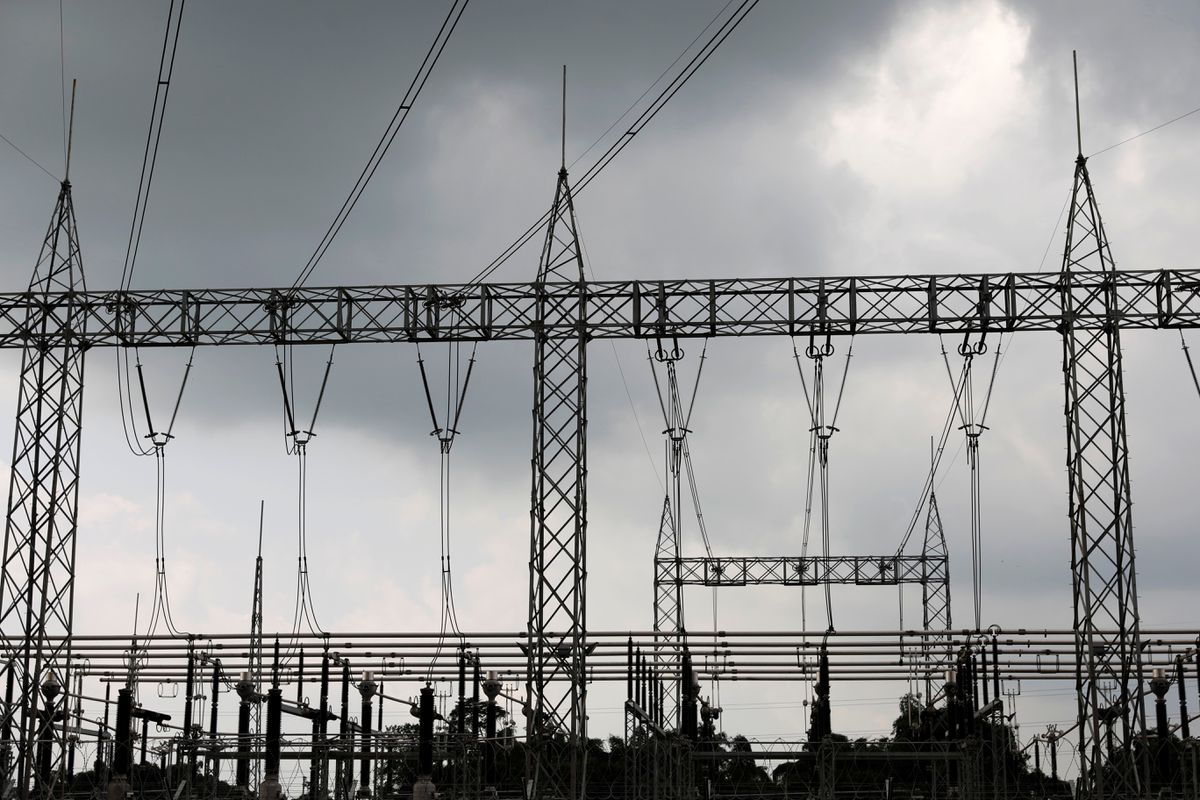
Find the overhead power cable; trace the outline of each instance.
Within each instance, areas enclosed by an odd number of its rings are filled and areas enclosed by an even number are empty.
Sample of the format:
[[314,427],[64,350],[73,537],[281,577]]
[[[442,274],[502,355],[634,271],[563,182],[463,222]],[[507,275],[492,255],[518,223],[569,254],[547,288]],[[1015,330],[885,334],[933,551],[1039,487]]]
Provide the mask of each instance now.
[[1193,115],[1200,113],[1200,107],[1197,107],[1151,128],[1141,132],[1095,152],[1088,156],[1089,159],[1109,151],[1159,130]]
[[976,630],[981,628],[982,572],[982,535],[980,462],[979,439],[987,428],[986,421],[1002,351],[1003,336],[1001,332],[981,409],[976,406],[972,365],[974,356],[985,354],[987,347],[984,337],[972,346],[966,336],[956,350],[963,359],[962,386],[957,388],[949,363],[948,355],[943,343],[941,353],[955,398],[955,406],[966,440],[968,465],[970,472],[970,516],[974,620]]
[[[452,343],[447,346],[446,378],[444,411],[440,418],[433,399],[433,392],[419,345],[417,349],[417,361],[432,426],[431,435],[438,439],[440,456],[439,485],[440,570],[441,574],[441,601],[439,634],[434,656],[426,680],[431,680],[449,630],[461,639],[463,635],[457,617],[453,586],[452,565],[450,453],[459,431],[459,423],[476,357],[477,342],[473,344],[464,372],[462,361],[462,343]],[[456,315],[461,313],[457,306],[451,312]]]
[[10,139],[2,134],[0,134],[0,139],[10,146],[14,150],[28,161],[39,169],[53,180],[58,183],[61,179],[54,174],[39,162],[32,157]]
[[968,375],[965,363],[963,369],[953,387],[953,397],[936,446],[930,469],[924,480],[913,514],[896,553],[897,557],[903,554],[908,542],[919,523],[923,512],[931,494],[936,488],[936,478],[950,433],[954,428],[954,424],[958,411],[961,394]]
[[386,128],[346,198],[292,286],[293,290],[301,287],[309,278],[324,256],[358,202],[407,118],[438,61],[470,0],[454,0],[449,11]]
[[[571,186],[572,197],[577,197],[633,140],[670,100],[699,70],[753,9],[760,0],[742,0],[705,43],[619,137],[591,165]],[[475,284],[486,280],[544,229],[550,218],[549,210],[543,215],[470,280],[469,284]],[[692,48],[696,40],[683,52],[685,53]],[[718,14],[725,13],[728,3]],[[713,27],[712,21],[704,30]],[[622,118],[629,114],[627,110]]]
[[195,349],[193,346],[176,395],[169,422],[165,430],[158,430],[152,421],[151,404],[146,386],[144,371],[139,358],[136,368],[147,432],[145,438],[150,442],[156,463],[155,546],[156,585],[147,632],[148,636],[154,634],[161,618],[170,634],[180,635],[180,631],[175,624],[170,605],[167,578],[165,537],[166,467],[165,454],[167,445],[175,438],[173,432],[184,392],[192,369]]
[[[147,136],[120,284],[121,292],[128,291],[131,285],[148,205],[152,180],[156,164],[179,39],[185,0],[171,0],[158,69],[150,123]],[[124,436],[128,447],[133,454],[139,456],[149,456],[155,450],[142,445],[136,422],[137,416],[133,408],[133,396],[128,348],[118,348],[116,352],[118,398]]]
[[131,284],[147,209],[152,181],[157,160],[178,45],[185,0],[171,0],[160,58],[150,124],[146,140],[134,211],[128,239],[120,286],[122,291],[128,291]]
[[[820,478],[817,482],[821,504],[822,555],[826,558],[830,556],[829,491],[828,468],[829,441],[838,429],[836,423],[843,397],[850,364],[853,357],[853,336],[850,340],[832,412],[827,418],[825,394],[824,360],[834,354],[832,339],[828,337],[823,345],[817,345],[811,336],[804,355],[813,362],[812,392],[806,382],[797,344],[793,337],[793,352],[810,418],[810,442],[801,556],[807,556],[814,494],[814,477]],[[827,631],[834,630],[830,583],[824,581],[824,591],[827,619]],[[807,630],[805,587],[801,586],[802,626]]]
[[336,344],[331,346],[308,426],[302,429],[296,425],[296,397],[292,345],[285,345],[282,353],[276,348],[276,366],[283,402],[286,452],[297,457],[297,573],[292,638],[293,644],[300,632],[301,623],[306,622],[311,634],[323,634],[315,613],[309,576],[307,557],[307,446],[315,436],[315,428],[333,364]]

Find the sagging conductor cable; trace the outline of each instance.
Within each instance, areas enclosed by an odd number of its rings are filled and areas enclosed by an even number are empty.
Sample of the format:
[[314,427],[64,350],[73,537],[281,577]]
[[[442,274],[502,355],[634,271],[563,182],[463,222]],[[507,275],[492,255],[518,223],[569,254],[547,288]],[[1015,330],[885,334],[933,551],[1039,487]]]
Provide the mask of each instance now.
[[[809,542],[815,481],[819,494],[821,509],[821,523],[822,555],[828,560],[830,554],[829,485],[828,471],[830,439],[839,429],[836,424],[844,395],[850,365],[853,355],[854,337],[850,339],[832,412],[827,417],[827,410],[824,365],[825,359],[834,356],[832,337],[827,335],[824,344],[818,345],[811,335],[804,354],[812,363],[813,374],[811,392],[805,378],[805,373],[796,341],[793,336],[793,357],[797,367],[810,419],[810,441],[804,521],[801,554],[802,559],[806,557]],[[834,630],[831,588],[829,581],[823,581],[827,620],[827,633]],[[802,628],[807,630],[805,585],[801,584]]]
[[[440,419],[434,403],[429,377],[419,344],[417,346],[417,362],[432,426],[430,435],[439,441],[439,535],[440,557],[440,611],[439,636],[434,656],[431,660],[427,680],[431,681],[435,667],[443,649],[448,631],[461,640],[463,636],[457,617],[454,595],[452,565],[450,452],[459,432],[459,423],[476,357],[477,343],[473,343],[464,371],[462,360],[462,343],[457,342],[447,345],[445,401],[443,414]],[[455,306],[452,311],[457,314],[459,310]]]
[[173,433],[182,399],[194,361],[194,346],[190,353],[176,396],[168,425],[164,431],[159,431],[153,423],[150,403],[143,367],[139,359],[136,365],[136,370],[147,432],[143,437],[151,443],[146,452],[154,454],[156,467],[155,516],[155,594],[147,628],[147,636],[155,634],[159,621],[164,622],[168,631],[174,635],[184,635],[174,623],[169,600],[165,549],[165,507],[166,495],[165,458],[166,446],[175,438]]
[[[972,345],[967,332],[956,350],[963,359],[961,384],[955,394],[955,409],[966,439],[968,465],[970,473],[970,515],[974,619],[976,630],[981,630],[982,564],[981,477],[979,447],[979,439],[987,427],[985,423],[1001,355],[1003,340],[1002,331],[999,337],[982,407],[978,407],[976,401],[972,365],[974,357],[985,354],[988,349],[985,330],[979,340]],[[942,342],[941,353],[952,388],[956,388],[944,342]]]
[[[665,427],[663,432],[669,437],[666,446],[666,500],[664,504],[664,517],[660,525],[660,541],[664,525],[668,525],[673,538],[672,547],[675,563],[675,574],[679,576],[682,553],[683,493],[682,486],[685,476],[697,525],[706,554],[710,559],[714,556],[702,509],[689,442],[690,425],[707,356],[708,339],[704,340],[690,396],[685,409],[679,385],[677,364],[685,355],[676,338],[667,350],[659,339],[656,350],[647,349],[647,357]],[[681,597],[676,608],[676,625],[685,642],[687,636]],[[718,587],[712,587],[712,631],[718,631]],[[662,382],[659,377],[657,364],[665,365],[667,390],[664,395]],[[715,653],[718,644],[715,633],[713,644]]]
[[336,343],[330,349],[310,421],[306,429],[297,428],[295,418],[295,372],[291,345],[284,345],[282,354],[276,346],[276,367],[283,399],[285,448],[287,454],[297,456],[297,576],[292,634],[293,640],[300,632],[302,622],[307,624],[310,634],[325,635],[316,617],[311,588],[307,558],[307,447],[315,435],[315,428],[333,365]]
[[[183,13],[186,0],[171,0],[158,68],[152,111],[143,156],[135,202],[120,283],[120,293],[129,292],[138,255],[162,133],[180,35]],[[144,437],[138,434],[134,409],[128,348],[116,348],[118,400],[124,437],[129,450],[136,456],[147,456],[156,452],[154,446],[144,447],[139,440]],[[140,355],[134,344],[135,357],[138,362],[139,381],[141,377]]]

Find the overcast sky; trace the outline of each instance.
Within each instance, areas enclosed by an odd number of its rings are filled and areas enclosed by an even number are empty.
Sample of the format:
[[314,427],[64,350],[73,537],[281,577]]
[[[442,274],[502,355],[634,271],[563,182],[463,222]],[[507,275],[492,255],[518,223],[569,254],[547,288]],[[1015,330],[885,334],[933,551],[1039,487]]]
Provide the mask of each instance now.
[[[590,267],[599,279],[903,274],[1058,269],[1075,150],[1070,51],[1079,50],[1084,153],[1093,153],[1199,106],[1200,8],[1193,3],[793,3],[764,0],[692,81],[576,202]],[[384,129],[445,12],[444,4],[269,2],[188,4],[134,288],[289,285],[299,272]],[[472,276],[550,205],[558,162],[561,64],[568,64],[567,161],[583,169],[599,151],[585,152],[720,10],[722,2],[592,3],[478,2],[471,5],[386,161],[309,285],[460,281]],[[340,348],[309,459],[309,559],[317,616],[327,630],[434,630],[438,624],[438,459],[411,346]],[[266,500],[266,629],[290,628],[296,557],[296,462],[284,453],[274,353],[266,349],[200,350],[167,457],[167,559],[176,624],[190,631],[244,631],[248,623],[258,502]],[[984,625],[1068,626],[1071,616],[1060,342],[1053,334],[1006,340],[983,446]],[[727,554],[800,552],[808,421],[787,339],[713,342],[693,417],[692,450],[714,550]],[[78,78],[72,181],[88,287],[118,286],[166,19],[164,4],[66,1],[63,17],[65,79]],[[459,622],[469,630],[520,630],[526,618],[531,353],[527,343],[481,346],[453,457],[453,543]],[[934,434],[952,398],[935,337],[856,340],[830,467],[833,551],[853,555],[894,551],[913,511]],[[661,421],[643,346],[593,344],[589,385],[589,626],[595,630],[646,629],[651,623],[651,558],[662,498]],[[1140,599],[1145,627],[1195,626],[1197,399],[1174,333],[1139,333],[1124,337]],[[154,460],[131,456],[122,439],[112,352],[92,352],[88,362],[75,629],[114,633],[131,629],[136,593],[146,601],[154,586]],[[1195,267],[1200,114],[1095,157],[1090,168],[1119,268]],[[63,165],[58,5],[8,0],[0,5],[0,131],[56,176]],[[48,176],[0,142],[0,275],[7,292],[26,287],[58,187]],[[771,737],[803,735],[800,685],[770,691],[742,684],[722,689],[728,730]],[[956,623],[970,623],[967,473],[962,452],[948,456],[939,495],[951,549]],[[720,595],[719,627],[801,628],[796,590],[730,589]],[[886,731],[903,685],[836,688],[834,728],[856,735]],[[839,629],[896,627],[896,590],[840,586],[833,595]],[[142,353],[153,406],[167,414],[187,353]],[[1025,735],[1073,715],[1069,685],[1021,701]],[[297,352],[298,405],[311,408],[327,349]],[[592,735],[615,733],[622,725],[615,691],[592,692]],[[538,252],[530,247],[499,270],[499,280],[532,280]],[[19,353],[0,353],[0,395],[15,398]],[[690,628],[712,626],[708,594],[688,593]],[[444,375],[446,350],[422,348],[434,375]],[[687,554],[701,553],[694,523],[685,532]],[[699,346],[691,343],[681,373],[693,375]],[[908,624],[921,613],[915,592],[904,603]]]

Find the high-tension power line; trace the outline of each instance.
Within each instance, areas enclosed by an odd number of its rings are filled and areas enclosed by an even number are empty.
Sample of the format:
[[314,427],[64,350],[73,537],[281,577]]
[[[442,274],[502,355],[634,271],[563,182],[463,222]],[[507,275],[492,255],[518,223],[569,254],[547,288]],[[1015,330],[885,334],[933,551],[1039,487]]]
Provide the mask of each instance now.
[[332,244],[359,200],[392,144],[433,71],[470,0],[454,0],[436,35],[383,134],[380,138],[346,198],[292,286],[297,289],[308,280]]
[[[753,9],[759,0],[742,0],[705,43],[640,114],[634,120],[626,131],[604,151],[572,185],[573,196],[577,196],[619,155],[672,98],[699,70]],[[468,282],[473,285],[489,279],[495,272],[541,232],[551,218],[548,211],[524,231],[521,235]],[[698,37],[671,64],[677,64],[695,44]],[[729,7],[728,3],[718,13],[718,18]],[[631,111],[627,109],[618,120],[625,118]],[[662,80],[664,73],[652,84],[651,88]],[[704,28],[709,31],[715,19]],[[587,149],[595,148],[595,143]]]
[[2,134],[0,134],[0,139],[10,146],[16,152],[56,182],[60,180],[57,176],[27,153],[10,139]]

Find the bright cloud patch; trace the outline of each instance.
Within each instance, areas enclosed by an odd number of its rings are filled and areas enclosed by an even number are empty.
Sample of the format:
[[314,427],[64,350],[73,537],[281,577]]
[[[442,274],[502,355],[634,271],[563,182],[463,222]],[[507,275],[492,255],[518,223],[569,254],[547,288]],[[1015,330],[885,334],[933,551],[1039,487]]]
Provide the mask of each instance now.
[[857,95],[832,115],[830,137],[824,153],[833,163],[844,163],[871,184],[883,190],[945,192],[958,188],[975,153],[992,145],[1003,134],[1010,121],[1027,107],[1030,89],[1020,70],[1026,55],[1030,30],[1014,12],[993,1],[951,8],[925,7],[899,24],[875,64],[866,65]]

